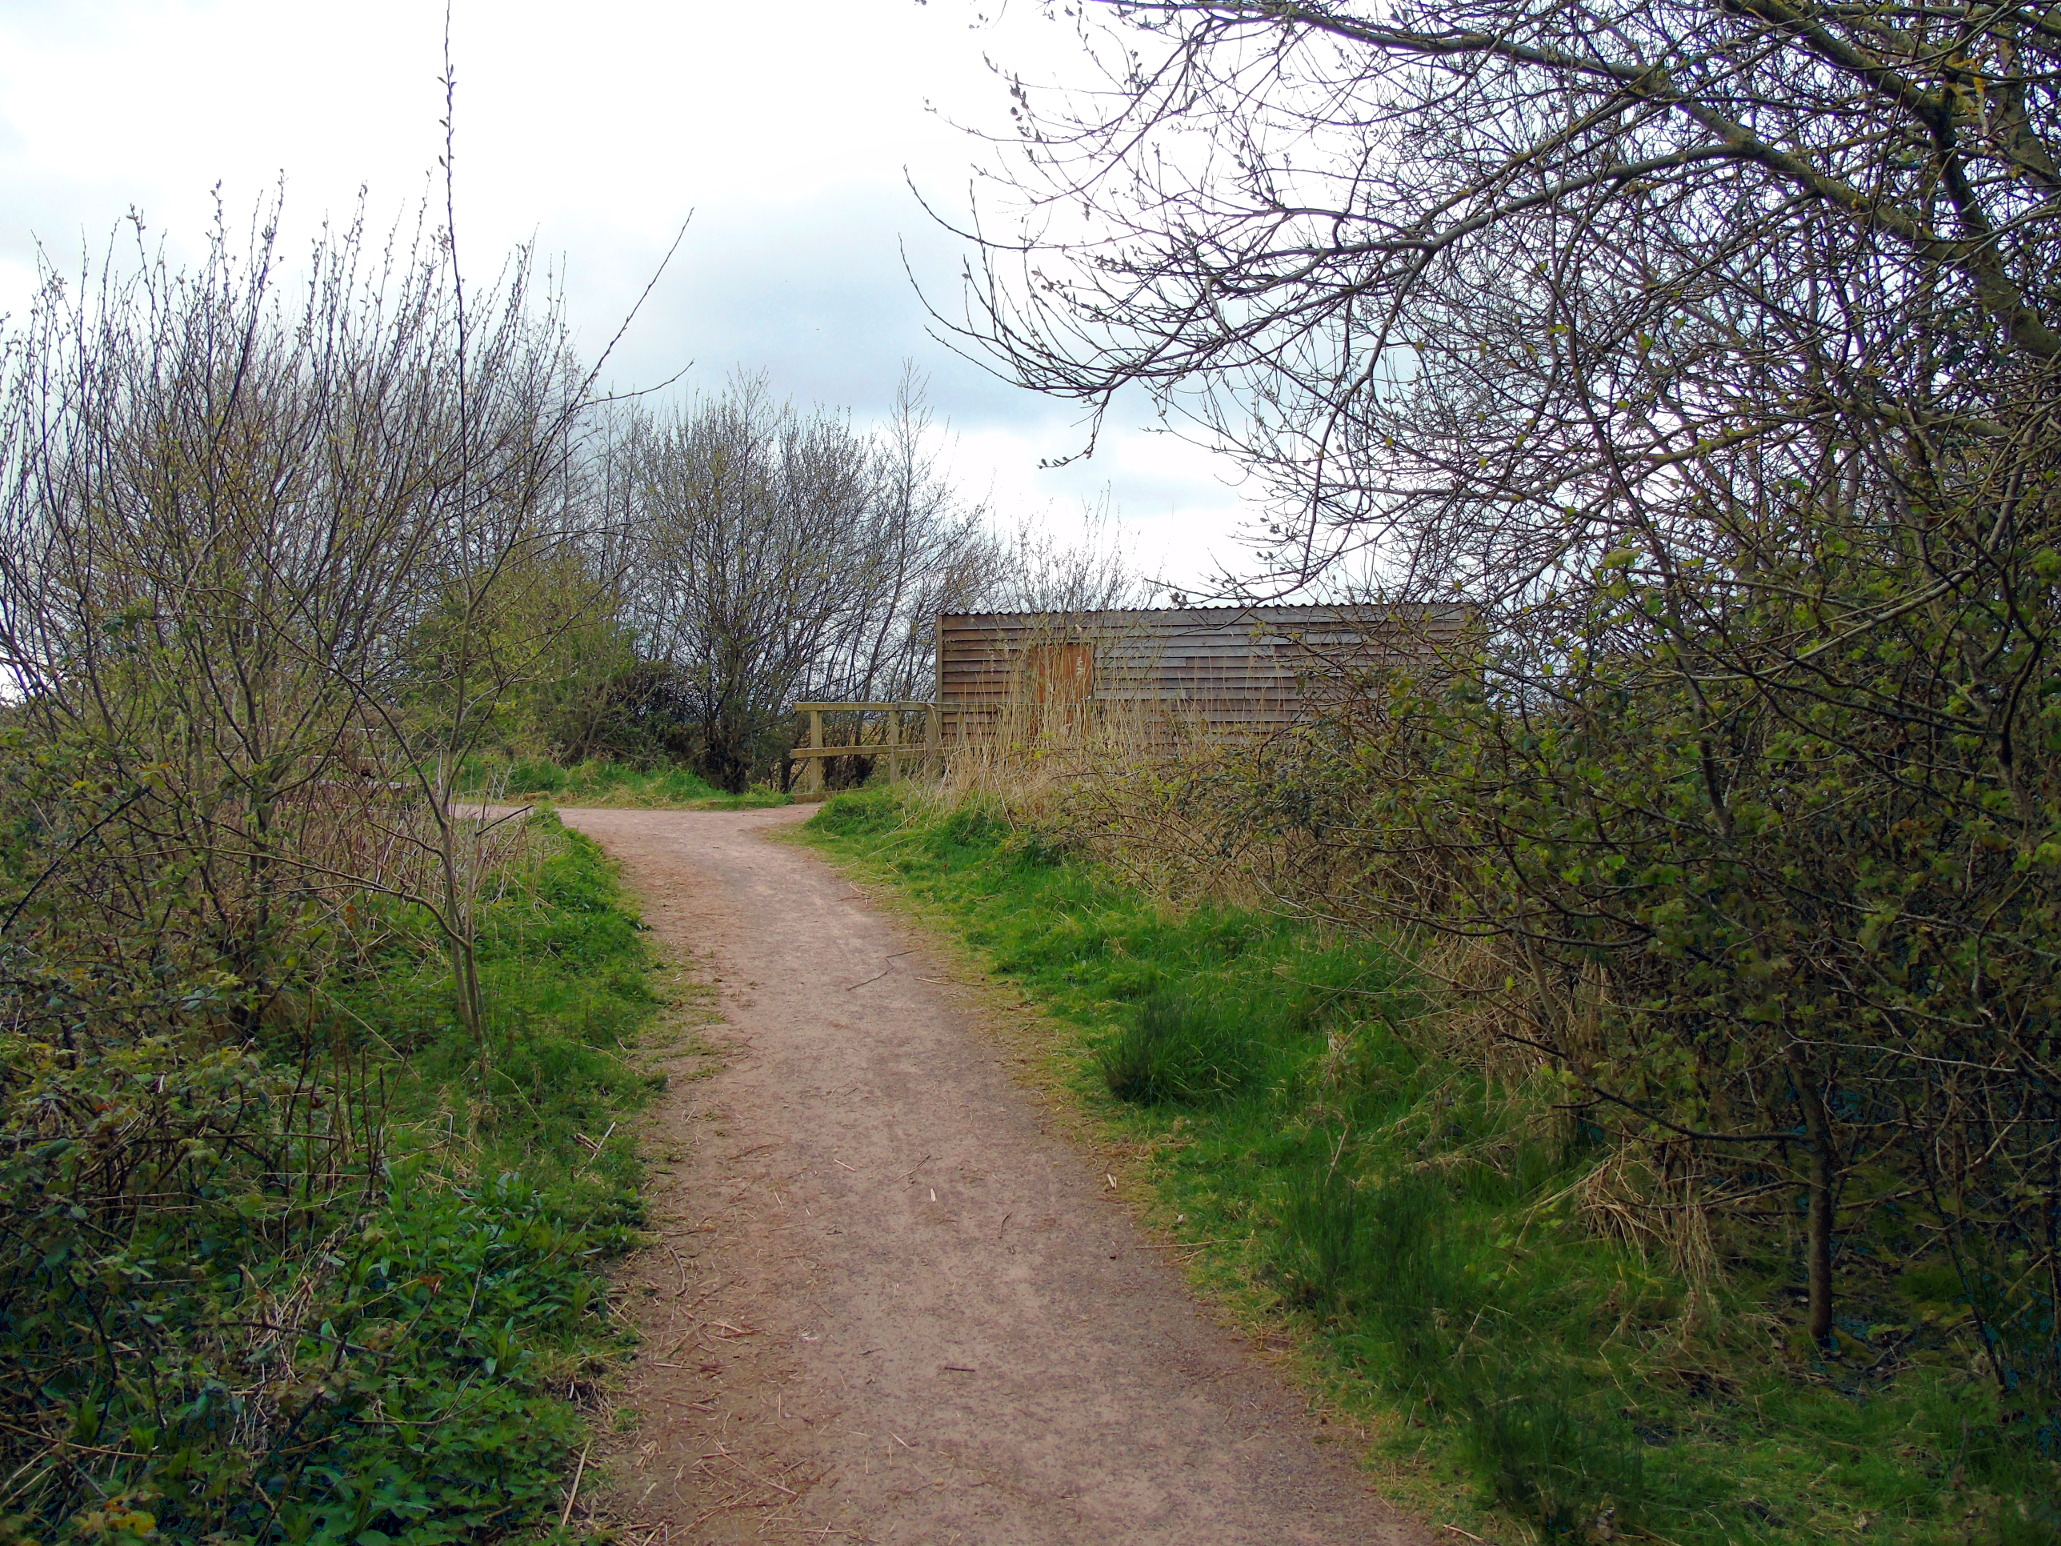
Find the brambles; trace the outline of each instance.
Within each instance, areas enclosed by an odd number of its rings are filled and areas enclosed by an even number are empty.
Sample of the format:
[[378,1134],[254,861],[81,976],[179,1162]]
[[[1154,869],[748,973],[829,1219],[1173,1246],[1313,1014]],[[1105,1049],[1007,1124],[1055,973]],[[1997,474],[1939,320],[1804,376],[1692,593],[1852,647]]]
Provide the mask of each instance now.
[[13,978],[0,1048],[0,1364],[10,1506],[35,1540],[115,1527],[86,1517],[124,1497],[160,1539],[346,1542],[374,1531],[395,1539],[446,1540],[548,1514],[581,1420],[564,1398],[568,1375],[618,1346],[597,1264],[631,1242],[638,1219],[632,1153],[618,1140],[593,1157],[577,1139],[647,1093],[613,1052],[652,1009],[638,937],[591,843],[541,827],[482,913],[483,969],[502,1047],[488,1131],[467,1137],[458,1114],[477,1109],[470,1037],[450,1020],[447,969],[425,920],[403,908],[368,908],[357,919],[358,954],[314,984],[298,1028],[271,1026],[255,1046],[239,1033],[220,981],[135,992],[121,1011],[79,997],[61,1022],[24,1015],[49,986]]
[[[2053,1539],[2054,1472],[1995,1381],[1951,1260],[1884,1254],[1846,1264],[1855,1310],[1837,1326],[1845,1352],[1828,1358],[1804,1334],[1786,1234],[1718,1212],[1613,1127],[1535,1052],[1517,1058],[1508,966],[1448,950],[1403,961],[1366,916],[1352,930],[1200,901],[1178,906],[1115,879],[1153,862],[1133,821],[1122,873],[1080,852],[1115,850],[1116,795],[1107,787],[1028,817],[994,801],[955,809],[913,789],[838,796],[808,828],[826,847],[914,897],[1068,1027],[1057,1049],[1116,1140],[1146,1159],[1162,1212],[1233,1301],[1299,1322],[1313,1342],[1331,1394],[1387,1435],[1387,1450],[1448,1466],[1552,1539],[1605,1540],[1644,1532],[1683,1543],[1785,1542],[1843,1533],[1865,1515],[1871,1535],[1904,1543]],[[1422,968],[1435,962],[1494,997],[1463,1015]],[[1246,848],[1278,882],[1302,850],[1279,844]],[[1445,1508],[1452,1484],[1441,1478],[1424,1493]],[[1716,1228],[1714,1240],[1678,1222],[1683,1214]]]
[[520,256],[497,288],[461,298],[448,243],[429,233],[380,272],[353,231],[318,247],[306,288],[276,296],[270,232],[236,255],[219,238],[193,271],[145,255],[73,287],[50,275],[33,314],[6,341],[0,437],[0,1181],[0,1506],[31,1539],[361,1542],[453,1539],[541,1516],[578,1423],[560,1378],[615,1345],[595,1264],[630,1238],[634,1157],[574,1140],[643,1090],[611,1055],[650,1007],[636,936],[590,846],[544,825],[495,822],[459,805],[457,770],[581,606],[583,505],[569,463],[586,388],[549,316],[532,311]]
[[1294,736],[1079,794],[1071,809],[1108,853],[1142,872],[1236,854],[1271,901],[1379,935],[1401,926],[1463,952],[1477,1071],[1558,1081],[1569,1122],[1613,1155],[1616,1233],[1674,1240],[1710,1279],[1753,1285],[1798,1362],[1857,1391],[1919,1336],[1898,1278],[1951,1273],[1955,1353],[1990,1382],[1995,1442],[2039,1470],[2061,1424],[2061,1004],[2061,707],[2053,642],[2061,609],[2061,375],[2055,34],[2021,7],[1640,4],[1435,6],[1152,0],[1075,11],[1106,72],[1094,91],[1018,86],[1020,227],[989,243],[968,326],[1021,382],[1096,406],[1142,386],[1265,479],[1276,504],[1251,591],[1338,583],[1349,560],[1371,599],[1468,607],[1476,632],[1433,670],[1364,672]]

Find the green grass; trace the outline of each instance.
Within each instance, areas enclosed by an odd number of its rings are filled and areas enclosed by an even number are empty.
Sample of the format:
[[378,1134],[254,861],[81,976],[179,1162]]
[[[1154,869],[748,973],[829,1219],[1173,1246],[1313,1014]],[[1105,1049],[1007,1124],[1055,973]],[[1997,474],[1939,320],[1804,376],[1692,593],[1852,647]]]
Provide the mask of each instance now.
[[529,856],[482,915],[482,970],[493,1021],[492,1072],[481,1077],[477,1046],[452,1023],[448,973],[423,922],[405,910],[368,903],[355,922],[374,953],[310,1004],[304,1025],[267,1031],[276,1044],[131,1047],[47,1078],[85,1079],[111,1109],[207,1115],[151,1191],[181,1186],[182,1203],[137,1214],[124,1237],[73,1225],[62,1204],[71,1144],[12,1150],[2,1176],[16,1231],[42,1230],[36,1255],[9,1255],[0,1315],[0,1368],[42,1384],[41,1415],[68,1415],[65,1445],[22,1449],[0,1509],[0,1542],[278,1542],[330,1546],[412,1546],[554,1534],[567,1470],[588,1431],[578,1399],[628,1343],[610,1312],[606,1264],[640,1238],[639,1159],[620,1122],[655,1086],[629,1059],[636,1037],[660,1009],[640,928],[596,845],[545,816]]
[[1596,1234],[1578,1211],[1578,1186],[1608,1160],[1558,1118],[1550,1084],[1505,1089],[1443,1059],[1414,1027],[1431,1007],[1393,951],[1256,911],[1163,907],[979,806],[945,810],[888,790],[833,799],[801,835],[860,874],[885,882],[1050,1012],[1061,1082],[1106,1138],[1131,1151],[1152,1193],[1151,1216],[1199,1246],[1190,1271],[1240,1313],[1294,1336],[1324,1394],[1374,1433],[1371,1461],[1405,1502],[1467,1527],[1567,1540],[1645,1537],[1688,1546],[1856,1538],[1909,1543],[2058,1541],[2053,1465],[2005,1434],[1991,1386],[1946,1336],[1916,1359],[1816,1361],[1786,1334],[1763,1264],[1743,1263],[1700,1295],[1664,1264]]
[[722,792],[685,767],[645,769],[625,763],[592,760],[567,767],[542,758],[495,759],[474,759],[466,765],[465,792],[520,803],[616,808],[710,810],[738,810],[777,807],[791,803],[790,797],[775,790],[757,788],[735,795]]

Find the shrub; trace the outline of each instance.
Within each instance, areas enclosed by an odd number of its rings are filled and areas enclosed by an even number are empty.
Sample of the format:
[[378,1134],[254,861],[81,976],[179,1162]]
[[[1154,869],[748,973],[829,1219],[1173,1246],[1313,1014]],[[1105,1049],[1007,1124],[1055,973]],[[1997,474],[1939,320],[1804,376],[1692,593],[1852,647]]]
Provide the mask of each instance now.
[[[1081,855],[1081,824],[1040,845],[1041,822],[985,802],[961,813],[891,790],[818,815],[812,836],[923,901],[1060,1021],[1059,1051],[1078,1054],[1081,1085],[1114,1139],[1136,1156],[1201,1274],[1306,1331],[1329,1394],[1376,1419],[1408,1470],[1426,1456],[1478,1479],[1484,1494],[1549,1539],[1597,1542],[1640,1534],[1700,1546],[1834,1538],[1866,1515],[1870,1535],[1915,1544],[2054,1542],[2055,1463],[1993,1385],[1951,1262],[1879,1257],[1867,1267],[1909,1287],[1868,1303],[1881,1320],[1841,1326],[1860,1356],[1828,1360],[1784,1328],[1784,1265],[1750,1253],[1753,1234],[1720,1235],[1699,1259],[1677,1249],[1687,1237],[1655,1231],[1642,1152],[1598,1121],[1565,1075],[1481,1043],[1483,1006],[1461,1014],[1411,970],[1394,938],[1203,901],[1177,906]],[[1440,1468],[1423,1495],[1450,1506],[1450,1472]]]
[[1133,1018],[1098,1049],[1096,1056],[1107,1089],[1120,1099],[1141,1104],[1201,1102],[1229,1097],[1247,1086],[1255,1072],[1259,1052],[1250,1033],[1241,1028],[1236,1015],[1202,997],[1164,989],[1143,1000]]
[[811,821],[827,834],[848,837],[874,835],[890,830],[902,821],[900,808],[887,791],[854,791],[836,795],[825,803]]
[[0,1449],[18,1529],[39,1540],[89,1536],[332,1544],[452,1541],[542,1518],[559,1496],[559,1471],[581,1428],[566,1386],[587,1362],[619,1345],[599,1267],[635,1237],[634,1157],[620,1139],[591,1155],[591,1137],[648,1087],[612,1053],[651,1010],[640,939],[592,843],[549,824],[483,918],[483,966],[499,1059],[482,1091],[473,1041],[451,1022],[447,965],[422,919],[388,901],[349,914],[377,941],[366,958],[346,951],[300,1003],[297,1025],[270,1017],[245,1035],[234,984],[213,976],[136,984],[109,970],[75,977],[15,947],[0,1050]]

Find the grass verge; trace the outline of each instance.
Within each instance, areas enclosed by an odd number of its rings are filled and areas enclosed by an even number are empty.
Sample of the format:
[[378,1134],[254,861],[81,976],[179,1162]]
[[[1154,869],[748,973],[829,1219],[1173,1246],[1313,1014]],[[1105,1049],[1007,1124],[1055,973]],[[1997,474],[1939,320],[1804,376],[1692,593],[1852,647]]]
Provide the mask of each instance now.
[[1561,1120],[1550,1081],[1500,1085],[1445,1059],[1418,1030],[1431,1006],[1395,952],[1255,911],[1160,906],[978,804],[949,809],[891,789],[837,797],[808,824],[802,839],[893,890],[1049,1012],[1063,1085],[1104,1137],[1133,1154],[1156,1220],[1193,1245],[1189,1268],[1199,1284],[1251,1323],[1288,1333],[1325,1396],[1368,1431],[1370,1456],[1399,1500],[1481,1534],[1564,1540],[1653,1539],[1688,1546],[1858,1538],[1931,1546],[1975,1541],[2017,1546],[2058,1540],[2052,1460],[2010,1436],[1990,1383],[1943,1339],[1886,1339],[1898,1357],[1830,1362],[1797,1347],[1751,1262],[1699,1283],[1597,1227],[1593,1201],[1609,1184],[1612,1159]]
[[[3,1046],[9,1112],[19,1114],[86,1091],[144,1181],[121,1213],[92,1215],[67,1196],[99,1134],[9,1145],[0,1171],[10,1223],[0,1291],[0,1371],[38,1396],[20,1411],[41,1426],[10,1430],[0,1542],[243,1543],[374,1546],[556,1536],[566,1470],[587,1436],[582,1405],[626,1338],[609,1311],[605,1263],[637,1241],[639,1159],[616,1123],[654,1088],[625,1054],[659,1006],[639,926],[596,845],[544,816],[482,918],[482,972],[493,1016],[492,1072],[480,1075],[477,1046],[451,1022],[448,973],[423,921],[398,908],[361,912],[354,932],[376,943],[273,1044],[130,1045],[71,1059],[51,1047]],[[161,1155],[137,1131],[146,1121],[185,1134]]]
[[465,794],[504,802],[628,809],[739,810],[786,806],[792,798],[776,790],[757,788],[735,795],[720,791],[691,770],[680,767],[646,769],[619,762],[591,761],[565,766],[544,759],[526,758],[505,761],[477,759],[467,763]]

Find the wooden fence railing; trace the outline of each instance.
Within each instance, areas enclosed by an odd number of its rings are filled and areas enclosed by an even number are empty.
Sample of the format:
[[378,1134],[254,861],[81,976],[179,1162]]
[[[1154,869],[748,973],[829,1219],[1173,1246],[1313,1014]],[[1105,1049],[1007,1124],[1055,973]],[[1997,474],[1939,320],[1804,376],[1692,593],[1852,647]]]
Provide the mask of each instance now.
[[[796,782],[797,793],[822,793],[825,758],[863,756],[884,763],[889,781],[900,779],[905,763],[918,761],[927,775],[941,771],[941,720],[937,703],[925,701],[898,701],[890,702],[805,702],[794,705],[794,711],[808,717],[807,740],[793,748],[789,756],[806,764]],[[849,744],[824,745],[824,714],[854,715],[855,740]],[[906,715],[923,714],[920,738],[912,739],[904,735]],[[877,736],[868,739],[868,716],[879,716]]]

